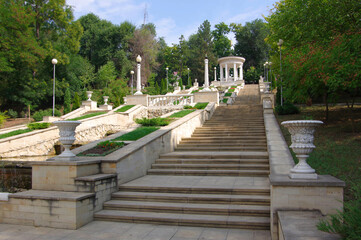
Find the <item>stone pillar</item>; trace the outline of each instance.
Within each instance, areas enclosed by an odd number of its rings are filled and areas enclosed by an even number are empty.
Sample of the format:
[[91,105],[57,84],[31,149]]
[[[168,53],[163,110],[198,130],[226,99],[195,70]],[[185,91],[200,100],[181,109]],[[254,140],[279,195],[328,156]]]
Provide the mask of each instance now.
[[244,64],[240,65],[240,80],[243,80],[243,65]]
[[141,64],[139,63],[137,63],[137,92],[133,95],[142,95],[141,88]]
[[234,81],[237,81],[238,75],[238,71],[236,63],[234,63]]
[[218,81],[217,80],[216,67],[214,67],[214,81]]
[[223,67],[224,66],[220,65],[220,81],[223,81]]
[[227,83],[228,79],[228,66],[229,65],[225,64],[225,80]]
[[209,86],[209,82],[208,67],[208,60],[207,57],[204,61],[205,65],[204,74],[204,89],[201,91],[210,91]]

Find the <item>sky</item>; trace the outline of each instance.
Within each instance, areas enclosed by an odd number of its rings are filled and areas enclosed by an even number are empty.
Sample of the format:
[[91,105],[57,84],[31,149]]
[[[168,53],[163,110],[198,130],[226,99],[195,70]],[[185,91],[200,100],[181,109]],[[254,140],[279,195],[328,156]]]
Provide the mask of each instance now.
[[[179,43],[179,38],[182,34],[187,39],[191,34],[195,34],[202,23],[207,20],[211,23],[212,29],[217,23],[224,22],[227,24],[234,23],[241,23],[243,26],[246,22],[250,22],[258,18],[264,19],[262,15],[268,16],[276,0],[66,0],[67,4],[73,6],[74,14],[76,19],[89,13],[93,13],[101,18],[109,21],[115,24],[120,24],[126,20],[137,26],[143,25],[145,12],[146,12],[146,23],[153,23],[156,25],[157,37],[163,37],[168,45]],[[229,37],[234,44],[234,37],[231,33]]]

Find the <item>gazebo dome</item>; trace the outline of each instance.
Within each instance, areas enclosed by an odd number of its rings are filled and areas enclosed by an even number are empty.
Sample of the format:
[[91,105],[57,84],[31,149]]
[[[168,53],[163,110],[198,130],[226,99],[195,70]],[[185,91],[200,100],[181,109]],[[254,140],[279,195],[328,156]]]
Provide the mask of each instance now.
[[[226,81],[224,82],[231,81],[236,81],[243,80],[243,63],[245,62],[245,58],[236,56],[226,56],[228,57],[223,57],[218,59],[218,63],[220,66],[220,81]],[[229,76],[229,71],[232,67],[233,69],[234,74],[233,76]]]

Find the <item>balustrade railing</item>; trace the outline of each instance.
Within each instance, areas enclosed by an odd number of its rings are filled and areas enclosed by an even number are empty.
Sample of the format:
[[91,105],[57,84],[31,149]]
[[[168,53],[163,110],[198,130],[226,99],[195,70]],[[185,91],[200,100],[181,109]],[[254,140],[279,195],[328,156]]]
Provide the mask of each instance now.
[[188,94],[180,94],[176,95],[149,95],[148,98],[148,102],[149,106],[168,106],[185,105],[189,105],[193,103],[194,99],[194,95]]

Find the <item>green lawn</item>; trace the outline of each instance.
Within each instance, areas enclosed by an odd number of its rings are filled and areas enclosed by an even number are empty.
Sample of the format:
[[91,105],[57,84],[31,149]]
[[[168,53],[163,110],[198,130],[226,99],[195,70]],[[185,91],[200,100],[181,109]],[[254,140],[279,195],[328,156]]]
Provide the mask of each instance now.
[[173,114],[168,117],[170,118],[181,118],[195,111],[196,110],[192,110],[186,109],[184,110],[182,110],[178,112],[174,113]]
[[75,118],[66,120],[69,121],[74,121],[81,120],[89,118],[96,116],[102,115],[108,113],[106,112],[93,112],[95,113],[91,113]]
[[233,94],[231,93],[225,93],[224,97],[225,96],[229,97]]
[[28,129],[23,129],[17,130],[2,134],[0,134],[0,139],[1,139],[13,136],[18,135],[29,132],[33,131],[33,129],[26,128]]
[[135,130],[125,134],[117,138],[113,139],[113,141],[134,141],[139,139],[159,129],[161,127],[140,127],[136,129]]
[[124,112],[130,109],[136,105],[126,105],[117,110],[114,112]]

